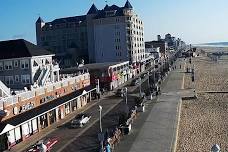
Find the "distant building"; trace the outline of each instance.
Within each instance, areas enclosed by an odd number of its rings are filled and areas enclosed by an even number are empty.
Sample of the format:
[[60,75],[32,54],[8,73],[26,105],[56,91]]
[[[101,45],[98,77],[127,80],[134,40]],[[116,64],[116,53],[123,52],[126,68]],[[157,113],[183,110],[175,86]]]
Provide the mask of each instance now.
[[160,50],[161,55],[165,55],[168,50],[168,46],[167,42],[166,42],[162,40],[160,41],[153,41],[145,42],[145,45],[146,49],[149,48],[158,48],[159,46]]
[[2,41],[0,43],[0,50],[1,54],[0,59],[0,80],[8,87],[12,89],[22,89],[26,86],[30,86],[35,84],[41,86],[49,82],[54,82],[59,81],[59,67],[57,63],[52,59],[54,55],[48,51],[29,42],[25,40],[21,39],[16,40]]
[[56,56],[59,60],[61,65],[65,66],[69,66],[77,64],[77,63],[80,59],[84,59],[87,63],[88,61],[88,48],[87,31],[87,27],[86,16],[84,15],[82,16],[77,16],[65,18],[62,18],[56,19],[50,22],[45,22],[39,17],[37,21],[36,22],[36,33],[37,45],[45,48],[51,51],[56,54]]
[[154,59],[159,59],[161,57],[160,48],[160,47],[155,48],[151,47],[153,48],[147,48],[145,49],[146,53],[148,53],[154,57]]
[[157,35],[157,41],[161,41],[162,40],[160,35]]
[[[51,22],[44,22],[40,17],[36,22],[36,28],[37,44],[51,50],[57,54],[57,56],[60,56],[60,60],[64,60],[64,56],[70,56],[75,60],[84,58],[85,63],[91,62],[89,63],[130,61],[132,63],[140,62],[141,60],[145,58],[144,31],[143,22],[133,10],[133,8],[128,0],[123,7],[121,7],[114,5],[110,6],[106,5],[102,10],[98,10],[96,6],[93,4],[86,15],[78,16],[56,19]],[[75,62],[70,61],[66,66],[76,64],[76,60]]]

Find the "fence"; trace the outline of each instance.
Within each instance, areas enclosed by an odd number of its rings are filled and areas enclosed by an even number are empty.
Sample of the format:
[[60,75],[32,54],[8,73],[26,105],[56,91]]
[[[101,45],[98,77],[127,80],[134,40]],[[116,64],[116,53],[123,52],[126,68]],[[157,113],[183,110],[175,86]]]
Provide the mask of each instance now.
[[39,96],[43,94],[45,94],[45,89],[48,92],[50,92],[54,90],[59,88],[68,86],[68,84],[75,84],[75,83],[80,81],[81,80],[85,80],[85,78],[89,78],[89,73],[85,73],[74,77],[66,78],[58,82],[54,83],[50,83],[50,84],[43,87],[34,88],[34,89],[27,91],[19,93],[18,94],[13,96],[7,97],[0,99],[0,109],[3,109],[3,102],[5,106],[7,106],[15,104],[20,101],[24,101],[36,97],[34,96]]

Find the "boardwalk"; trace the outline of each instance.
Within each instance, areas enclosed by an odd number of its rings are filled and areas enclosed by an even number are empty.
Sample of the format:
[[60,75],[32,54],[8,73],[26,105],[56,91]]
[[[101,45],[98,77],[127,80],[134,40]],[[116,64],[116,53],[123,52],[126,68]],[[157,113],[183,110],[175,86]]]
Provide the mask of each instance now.
[[146,107],[147,111],[141,115],[137,121],[133,126],[133,133],[124,139],[117,148],[117,152],[128,152],[126,151],[135,152],[147,152],[156,151],[167,152],[172,151],[172,149],[176,139],[176,133],[178,109],[181,98],[181,93],[177,92],[180,92],[183,85],[183,77],[184,75],[182,71],[178,69],[179,70],[172,71],[168,77],[163,84],[162,89],[162,93],[156,100],[149,103]]

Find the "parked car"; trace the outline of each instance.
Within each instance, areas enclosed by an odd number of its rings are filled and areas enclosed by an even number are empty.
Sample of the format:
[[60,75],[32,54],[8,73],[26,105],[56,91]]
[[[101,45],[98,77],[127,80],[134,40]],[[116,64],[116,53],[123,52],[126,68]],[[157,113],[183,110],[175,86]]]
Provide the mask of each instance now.
[[118,89],[115,94],[117,95],[115,96],[122,97],[124,96],[124,91],[121,87],[121,89]]
[[82,127],[87,123],[88,123],[91,118],[92,117],[86,114],[82,113],[83,114],[78,114],[71,122],[71,127],[73,128]]
[[57,138],[48,138],[50,139],[42,140],[38,141],[35,145],[32,146],[32,148],[28,149],[27,152],[41,152],[46,151],[44,152],[49,151],[47,152],[51,151],[52,147],[60,140]]

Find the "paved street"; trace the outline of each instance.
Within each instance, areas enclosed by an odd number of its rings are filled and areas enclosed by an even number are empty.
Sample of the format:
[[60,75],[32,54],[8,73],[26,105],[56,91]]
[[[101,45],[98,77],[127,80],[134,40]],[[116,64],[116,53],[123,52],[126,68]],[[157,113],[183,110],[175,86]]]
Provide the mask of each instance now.
[[178,69],[173,71],[172,71],[165,81],[162,86],[162,94],[158,98],[153,101],[147,103],[146,112],[142,113],[135,122],[132,127],[134,131],[130,135],[125,137],[117,147],[116,151],[121,152],[150,152],[155,151],[164,152],[168,152],[172,151],[172,148],[175,140],[176,132],[176,123],[178,104],[180,100],[180,95],[176,93],[181,89],[183,77],[183,72]]
[[[99,143],[97,135],[98,135],[99,129],[99,114],[98,107],[96,106],[87,111],[87,113],[92,113],[93,120],[92,118],[93,123],[89,124],[88,125],[83,131],[80,129],[71,129],[74,131],[69,131],[70,136],[69,134],[68,136],[67,134],[62,132],[63,135],[61,137],[67,135],[67,138],[64,137],[64,140],[66,140],[66,142],[61,141],[61,144],[56,145],[53,150],[54,151],[58,151],[58,152],[62,151],[71,152],[77,151],[84,152],[91,152],[98,151],[99,147]],[[120,98],[113,97],[109,97],[102,102],[103,109],[102,111],[103,115],[105,115],[102,119],[102,124],[103,130],[109,129],[109,130],[114,128],[119,125],[118,124],[119,120],[118,119],[119,113],[123,112],[125,107],[125,102]],[[134,103],[134,96],[133,98],[130,94],[128,97],[128,105],[129,107],[133,107]],[[129,91],[130,92],[131,92],[137,88],[135,87],[128,87]],[[147,83],[145,82],[142,84],[144,85]],[[74,135],[79,134],[76,136]],[[68,129],[67,132],[68,133]]]

